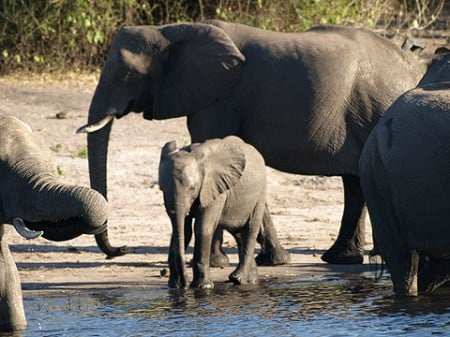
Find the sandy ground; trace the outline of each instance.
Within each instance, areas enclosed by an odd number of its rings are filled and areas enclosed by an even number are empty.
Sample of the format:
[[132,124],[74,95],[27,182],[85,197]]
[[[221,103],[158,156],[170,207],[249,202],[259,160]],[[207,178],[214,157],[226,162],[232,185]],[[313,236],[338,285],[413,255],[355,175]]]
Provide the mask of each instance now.
[[[183,118],[164,121],[146,121],[138,114],[133,114],[114,122],[110,144],[109,159],[108,194],[110,206],[109,233],[113,245],[129,245],[133,253],[107,261],[97,247],[93,236],[83,236],[67,242],[56,243],[40,238],[30,241],[23,239],[11,229],[8,234],[11,249],[18,267],[24,290],[66,290],[74,288],[145,286],[166,286],[167,278],[161,277],[160,272],[167,267],[167,257],[171,226],[164,208],[162,194],[158,186],[158,163],[161,146],[167,141],[176,140],[178,144],[189,144],[189,137]],[[268,202],[282,245],[290,251],[292,263],[282,267],[259,267],[260,278],[277,278],[285,276],[310,276],[319,273],[360,272],[372,269],[369,264],[358,266],[333,266],[323,263],[319,257],[336,239],[343,210],[343,194],[341,178],[291,175],[267,168],[268,182]],[[75,130],[86,122],[88,108],[97,80],[96,76],[85,76],[71,75],[68,79],[56,81],[44,76],[37,79],[0,78],[0,115],[15,115],[31,125],[35,133],[52,152],[54,165],[61,174],[61,181],[89,187],[88,170],[88,161],[82,154],[86,147],[86,135],[75,134]],[[214,269],[212,273],[213,281],[224,282],[237,261],[236,246],[233,238],[227,233],[224,242],[233,266],[223,269]],[[371,230],[367,225],[367,249],[371,249]],[[55,115],[65,111],[67,118],[58,120]]]
[[[131,254],[106,261],[104,254],[99,251],[92,236],[83,236],[67,242],[55,243],[39,238],[30,242],[24,239],[10,229],[8,235],[25,292],[54,290],[65,291],[75,288],[141,287],[165,287],[168,279],[159,275],[167,266],[168,247],[171,230],[169,219],[165,213],[162,196],[157,183],[159,154],[161,146],[170,140],[176,140],[179,145],[189,144],[189,136],[183,118],[164,121],[146,121],[137,113],[114,122],[109,149],[108,197],[110,206],[109,227],[110,238],[113,245],[127,245],[133,249]],[[326,265],[319,258],[333,243],[337,235],[343,210],[343,194],[341,178],[291,175],[267,168],[268,182],[268,202],[280,240],[291,254],[291,263],[285,266],[273,267],[258,267],[260,278],[273,279],[284,277],[305,277],[343,273],[357,273],[374,270],[365,257],[365,265],[353,266]],[[83,154],[86,148],[86,136],[75,134],[75,130],[86,123],[88,108],[98,79],[97,75],[66,74],[57,78],[45,74],[34,78],[28,76],[0,77],[0,115],[13,115],[30,124],[35,133],[52,152],[55,168],[60,172],[62,181],[89,187],[88,162]],[[213,269],[212,278],[216,283],[225,281],[237,262],[236,246],[232,237],[226,233],[224,244],[233,266],[223,269]],[[436,47],[450,42],[446,31],[425,31],[421,34],[427,38],[417,40],[426,44],[424,55],[430,55]],[[366,250],[372,249],[371,228],[367,220],[366,231]],[[394,35],[393,40],[400,44],[405,36]],[[64,119],[56,119],[56,115],[63,112],[68,116]]]

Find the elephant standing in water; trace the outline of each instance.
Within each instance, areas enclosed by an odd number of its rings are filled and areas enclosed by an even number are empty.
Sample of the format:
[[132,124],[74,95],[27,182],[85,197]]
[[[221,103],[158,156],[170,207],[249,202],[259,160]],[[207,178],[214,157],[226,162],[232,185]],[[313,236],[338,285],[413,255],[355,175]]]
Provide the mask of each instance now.
[[35,139],[29,126],[16,118],[0,116],[0,331],[5,330],[11,331],[25,329],[26,321],[22,301],[20,282],[15,264],[10,253],[4,232],[4,227],[8,224],[14,225],[21,235],[30,238],[41,235],[48,240],[57,241],[68,240],[84,234],[97,234],[104,231],[107,223],[107,201],[101,194],[94,190],[86,187],[72,186],[60,183],[54,175],[50,160],[44,146]]
[[257,272],[254,254],[256,239],[262,223],[266,199],[266,170],[264,160],[254,147],[245,143],[238,137],[230,136],[223,139],[214,139],[184,147],[178,150],[175,142],[169,142],[162,148],[159,170],[159,185],[163,192],[166,209],[172,223],[173,232],[171,241],[169,259],[170,272],[169,287],[186,288],[187,282],[184,253],[192,235],[192,219],[195,219],[195,238],[194,255],[192,263],[194,278],[191,284],[192,288],[212,288],[213,284],[209,278],[210,252],[213,235],[217,228],[227,229],[237,241],[239,253],[239,265],[228,277],[234,284],[257,284]]
[[[426,69],[414,57],[383,37],[365,30],[329,26],[317,27],[303,33],[277,33],[243,25],[212,20],[202,23],[184,23],[161,26],[139,26],[123,28],[116,34],[89,109],[88,124],[77,131],[87,133],[91,186],[106,196],[107,149],[113,119],[122,117],[131,112],[143,112],[143,117],[148,120],[186,116],[188,128],[193,142],[201,142],[207,139],[236,135],[256,147],[263,156],[267,165],[285,172],[310,175],[343,176],[345,207],[338,239],[321,258],[330,263],[361,263],[363,259],[364,200],[358,176],[358,159],[367,137],[379,118],[395,99],[407,90],[416,86]],[[263,226],[263,255],[258,257],[261,264],[284,263],[288,257],[278,241],[266,207]],[[124,250],[111,247],[105,232],[97,236],[107,255],[121,255]],[[212,262],[222,263],[219,238],[213,244]]]
[[[407,92],[398,98],[381,119],[370,135],[362,152],[360,160],[360,177],[372,224],[374,238],[378,245],[379,252],[389,268],[395,292],[399,294],[415,295],[420,291],[433,290],[450,279],[450,82],[450,53],[438,55],[416,88]],[[424,267],[419,271],[419,256],[429,257]]]

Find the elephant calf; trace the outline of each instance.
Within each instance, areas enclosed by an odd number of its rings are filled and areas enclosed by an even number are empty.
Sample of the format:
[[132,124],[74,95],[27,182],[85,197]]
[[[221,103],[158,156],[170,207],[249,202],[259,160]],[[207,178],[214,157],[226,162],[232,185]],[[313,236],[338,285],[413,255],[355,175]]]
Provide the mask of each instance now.
[[170,274],[169,287],[185,288],[187,283],[184,253],[192,235],[192,219],[195,218],[195,243],[193,261],[193,280],[190,287],[197,288],[212,288],[213,284],[209,278],[210,251],[213,235],[218,227],[228,230],[237,241],[239,253],[239,265],[228,277],[234,284],[252,284],[257,282],[257,273],[254,252],[257,236],[261,227],[266,201],[266,179],[265,162],[257,150],[237,137],[230,136],[223,139],[214,139],[184,147],[178,150],[175,142],[168,142],[162,149],[159,170],[159,184],[163,193],[167,213],[171,220],[173,228],[169,257]]
[[[450,52],[437,57],[417,87],[400,96],[381,118],[369,137],[362,152],[359,165],[361,181],[373,227],[373,234],[381,255],[390,269],[395,293],[416,295],[418,291],[432,291],[450,279],[450,94]],[[419,273],[419,256],[428,256],[428,262]]]
[[40,235],[49,240],[56,241],[68,240],[84,234],[95,234],[105,230],[107,219],[107,201],[101,194],[87,187],[71,186],[60,183],[54,175],[50,159],[42,144],[37,141],[33,135],[29,126],[15,117],[0,116],[0,330],[23,330],[26,326],[26,319],[24,314],[19,280],[16,267],[8,248],[4,233],[4,225],[9,224],[14,225],[21,235],[30,238]]

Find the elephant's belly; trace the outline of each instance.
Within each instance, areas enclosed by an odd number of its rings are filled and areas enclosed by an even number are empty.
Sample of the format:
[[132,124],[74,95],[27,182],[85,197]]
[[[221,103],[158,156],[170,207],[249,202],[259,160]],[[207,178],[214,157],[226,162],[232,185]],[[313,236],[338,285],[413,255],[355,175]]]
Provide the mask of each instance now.
[[357,162],[358,155],[331,154],[324,152],[318,152],[297,150],[290,153],[280,153],[281,150],[274,147],[261,151],[267,165],[273,168],[284,172],[296,174],[309,175],[339,176],[347,174],[350,175],[358,175]]
[[312,142],[300,132],[284,129],[275,134],[271,131],[267,133],[262,137],[250,134],[245,139],[246,142],[250,143],[257,148],[264,158],[266,165],[283,172],[298,174],[309,175],[337,176],[347,174],[358,175],[358,162],[361,150],[359,146],[350,139],[344,144],[338,148],[333,148],[333,146],[321,146]]

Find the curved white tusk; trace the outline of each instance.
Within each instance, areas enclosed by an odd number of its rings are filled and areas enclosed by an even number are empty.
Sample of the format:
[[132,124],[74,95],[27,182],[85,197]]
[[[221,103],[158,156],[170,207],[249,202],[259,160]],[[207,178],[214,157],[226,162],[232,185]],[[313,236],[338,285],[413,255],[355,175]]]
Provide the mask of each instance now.
[[42,235],[44,231],[39,231],[29,230],[26,226],[24,222],[21,218],[16,217],[12,219],[12,224],[18,233],[23,237],[27,239],[33,239],[38,237]]
[[108,115],[101,120],[95,123],[91,124],[87,124],[77,129],[76,133],[91,133],[99,130],[106,126],[106,125],[114,119],[114,115]]

